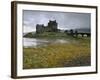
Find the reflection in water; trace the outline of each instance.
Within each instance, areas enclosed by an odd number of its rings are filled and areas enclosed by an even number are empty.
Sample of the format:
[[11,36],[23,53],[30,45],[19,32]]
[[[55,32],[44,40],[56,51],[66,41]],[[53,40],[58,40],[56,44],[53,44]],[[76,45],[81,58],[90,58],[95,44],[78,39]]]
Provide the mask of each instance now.
[[65,39],[67,40],[63,39],[44,39],[30,38],[23,38],[23,43],[24,47],[34,47],[41,46],[45,46],[49,44],[53,44],[62,43],[69,43],[69,40]]

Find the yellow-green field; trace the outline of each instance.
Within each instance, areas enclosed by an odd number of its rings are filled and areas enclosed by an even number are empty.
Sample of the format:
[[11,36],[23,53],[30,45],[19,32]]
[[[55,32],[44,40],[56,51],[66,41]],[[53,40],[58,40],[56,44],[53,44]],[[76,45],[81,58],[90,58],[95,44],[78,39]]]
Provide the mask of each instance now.
[[77,41],[76,43],[72,43],[68,44],[69,43],[63,44],[49,44],[48,46],[33,48],[23,48],[23,68],[25,69],[40,68],[46,68],[61,67],[68,67],[83,66],[87,66],[91,65],[90,62],[91,64],[90,60],[91,62],[90,57],[91,59],[90,44],[90,38],[81,38],[83,39],[79,39],[75,40]]

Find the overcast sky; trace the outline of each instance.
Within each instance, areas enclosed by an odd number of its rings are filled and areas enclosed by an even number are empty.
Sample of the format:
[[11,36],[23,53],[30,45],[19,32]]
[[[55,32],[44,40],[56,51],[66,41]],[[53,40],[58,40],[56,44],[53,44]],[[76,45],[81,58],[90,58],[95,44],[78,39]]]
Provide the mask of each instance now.
[[23,10],[23,26],[24,28],[23,29],[24,33],[29,32],[36,31],[36,24],[44,24],[46,26],[50,19],[51,20],[56,20],[58,24],[58,28],[61,29],[65,29],[63,30],[67,29],[71,29],[84,28],[90,28],[91,24],[90,22],[91,18],[91,14],[89,13],[80,13],[66,12],[59,12],[45,11],[41,11],[27,10]]

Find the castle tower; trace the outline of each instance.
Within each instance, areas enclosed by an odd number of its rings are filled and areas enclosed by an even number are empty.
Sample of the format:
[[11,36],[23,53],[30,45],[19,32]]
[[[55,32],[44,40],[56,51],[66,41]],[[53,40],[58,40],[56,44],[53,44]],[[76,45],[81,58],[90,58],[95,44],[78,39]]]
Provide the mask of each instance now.
[[53,32],[57,31],[58,22],[57,24],[56,20],[53,21],[49,20],[48,25],[48,26],[52,33],[53,30]]
[[36,33],[40,33],[44,32],[44,25],[42,24],[37,24],[36,27]]
[[42,24],[37,24],[36,27],[36,33],[51,32],[57,32],[58,30],[57,25],[58,27],[58,22],[57,24],[56,20],[52,21],[50,19],[47,26],[45,26]]

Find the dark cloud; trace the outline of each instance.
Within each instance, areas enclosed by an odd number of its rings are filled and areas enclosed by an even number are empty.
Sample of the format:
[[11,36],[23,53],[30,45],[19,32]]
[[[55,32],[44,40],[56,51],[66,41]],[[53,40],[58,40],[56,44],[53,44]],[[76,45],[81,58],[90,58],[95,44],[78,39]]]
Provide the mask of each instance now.
[[23,25],[26,27],[30,27],[35,30],[36,24],[42,24],[47,25],[48,21],[51,20],[56,20],[58,23],[58,27],[61,29],[69,29],[84,28],[90,28],[91,24],[90,26],[91,23],[90,22],[91,18],[90,20],[91,17],[91,14],[89,13],[80,13],[66,12],[61,12],[47,11],[41,11],[27,10],[23,10]]

